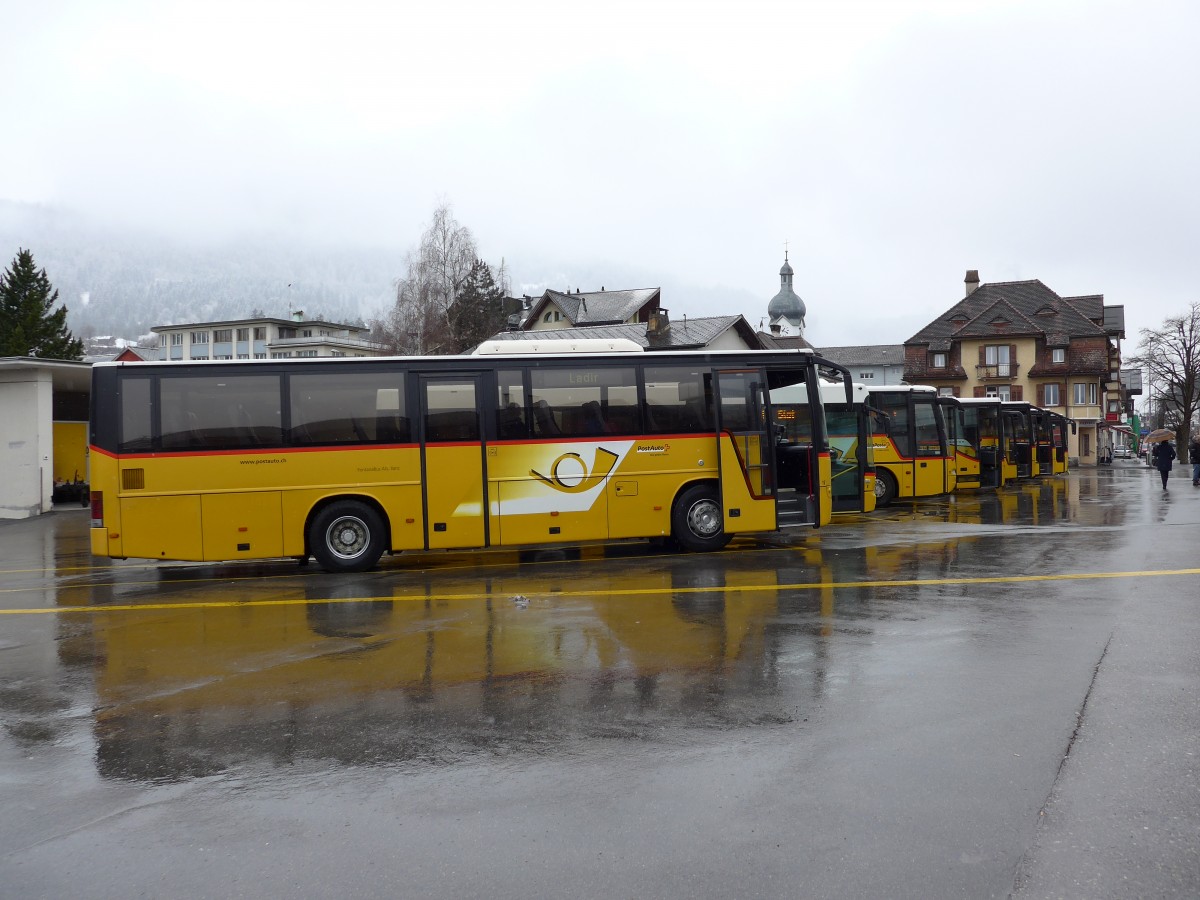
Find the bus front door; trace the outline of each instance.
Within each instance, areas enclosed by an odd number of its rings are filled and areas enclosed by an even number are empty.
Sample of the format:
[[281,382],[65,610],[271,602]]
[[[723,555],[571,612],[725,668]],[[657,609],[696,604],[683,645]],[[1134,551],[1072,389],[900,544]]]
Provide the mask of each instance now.
[[774,463],[774,446],[766,413],[765,375],[760,369],[717,372],[718,390],[719,465],[724,528],[729,533],[773,530],[777,527]]
[[421,376],[422,476],[427,547],[431,549],[486,546],[487,540],[485,460],[478,401],[482,395],[480,376]]

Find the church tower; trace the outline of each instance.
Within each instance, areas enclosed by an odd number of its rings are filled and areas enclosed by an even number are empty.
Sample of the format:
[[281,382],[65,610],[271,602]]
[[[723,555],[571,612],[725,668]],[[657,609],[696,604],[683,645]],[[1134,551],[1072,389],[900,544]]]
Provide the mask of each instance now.
[[788,255],[785,249],[785,261],[780,270],[781,288],[768,304],[768,317],[771,334],[779,336],[798,336],[803,338],[806,309],[804,302],[793,290],[793,270],[788,261]]

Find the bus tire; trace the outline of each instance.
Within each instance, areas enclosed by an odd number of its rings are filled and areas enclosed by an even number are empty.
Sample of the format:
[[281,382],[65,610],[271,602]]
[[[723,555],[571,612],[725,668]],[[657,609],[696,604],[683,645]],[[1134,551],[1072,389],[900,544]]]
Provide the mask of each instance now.
[[366,571],[376,564],[383,552],[385,541],[385,525],[378,512],[368,504],[355,500],[340,500],[325,506],[311,520],[309,532],[309,547],[313,556],[325,571],[339,573]]
[[719,497],[715,488],[707,485],[695,485],[684,490],[676,499],[672,512],[672,537],[685,550],[695,552],[719,550],[729,542],[731,536],[723,530],[723,515]]
[[875,487],[876,507],[882,507],[889,506],[896,498],[898,491],[897,483],[894,476],[886,470],[881,469],[876,471]]

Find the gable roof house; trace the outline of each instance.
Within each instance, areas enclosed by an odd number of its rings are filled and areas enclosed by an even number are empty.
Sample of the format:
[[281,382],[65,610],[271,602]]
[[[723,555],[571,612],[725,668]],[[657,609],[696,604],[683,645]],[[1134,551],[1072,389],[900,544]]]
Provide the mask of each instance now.
[[488,341],[555,340],[572,341],[586,339],[628,339],[638,344],[648,351],[671,350],[722,350],[763,349],[758,336],[742,315],[686,318],[671,323],[666,309],[658,308],[644,325],[640,322],[582,327],[565,327],[533,331],[504,331],[491,336]]
[[535,331],[565,328],[644,323],[648,322],[652,313],[660,308],[660,288],[639,289],[566,293],[548,289],[532,305],[520,326],[523,330]]
[[1038,280],[980,284],[977,271],[969,270],[965,280],[965,297],[904,342],[904,374],[909,383],[935,386],[941,393],[967,397],[998,396],[1004,399],[1023,400],[1058,412],[1075,421],[1078,430],[1070,439],[1069,453],[1082,463],[1095,463],[1109,440],[1108,424],[1121,421],[1124,408],[1120,378],[1120,340],[1124,338],[1123,306],[1105,306],[1102,295],[1063,297]]

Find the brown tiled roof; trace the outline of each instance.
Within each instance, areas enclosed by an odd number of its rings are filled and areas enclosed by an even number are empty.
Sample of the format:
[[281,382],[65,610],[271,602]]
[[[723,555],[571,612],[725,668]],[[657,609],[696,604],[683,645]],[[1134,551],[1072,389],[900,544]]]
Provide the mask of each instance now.
[[[1074,305],[1058,295],[1039,280],[990,283],[982,285],[907,340],[906,344],[930,344],[941,341],[991,337],[997,335],[1029,335],[1050,334],[1074,337],[1104,336],[1106,331],[1092,321]],[[1090,304],[1095,298],[1083,298]]]

